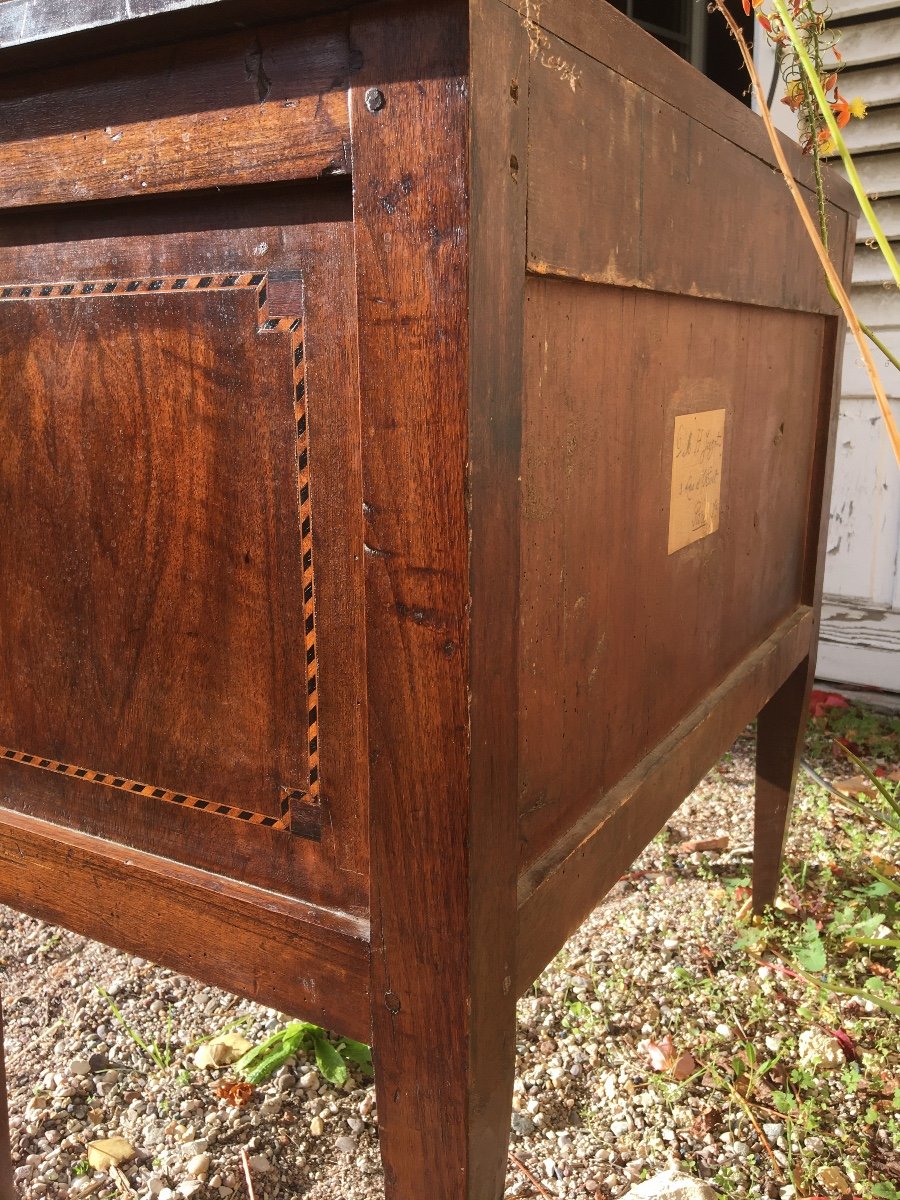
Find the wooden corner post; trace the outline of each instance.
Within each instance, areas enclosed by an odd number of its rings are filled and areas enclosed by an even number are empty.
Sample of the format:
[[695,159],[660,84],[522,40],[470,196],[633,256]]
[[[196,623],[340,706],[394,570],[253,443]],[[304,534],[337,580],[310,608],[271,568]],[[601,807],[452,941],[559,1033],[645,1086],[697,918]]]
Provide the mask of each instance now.
[[[521,343],[510,345],[492,272],[520,293],[524,274],[524,190],[510,174],[510,138],[523,122],[509,89],[526,60],[511,12],[495,3],[495,36],[478,46],[470,80],[469,6],[437,4],[366,11],[353,23],[353,47],[362,64],[351,85],[364,488],[371,823],[372,1031],[387,1196],[394,1200],[498,1200],[503,1192],[514,1062],[515,1002],[515,709],[507,690],[515,674],[517,434]],[[471,86],[490,95],[498,128],[473,124]],[[491,210],[501,216],[491,230],[479,224]],[[509,318],[521,329],[521,296]],[[519,232],[504,226],[514,209]],[[476,6],[471,20],[491,24]]]
[[10,1135],[5,1067],[4,1036],[2,1010],[2,1002],[0,1002],[0,1200],[14,1200]]

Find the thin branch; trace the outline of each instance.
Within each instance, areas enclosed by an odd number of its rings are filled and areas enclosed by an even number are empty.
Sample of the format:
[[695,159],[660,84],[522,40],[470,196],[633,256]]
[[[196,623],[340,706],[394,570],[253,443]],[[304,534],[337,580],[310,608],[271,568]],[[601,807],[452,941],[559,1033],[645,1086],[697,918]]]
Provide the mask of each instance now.
[[240,1156],[247,1186],[248,1200],[256,1200],[249,1160],[249,1156],[246,1147],[242,1147]]
[[776,1158],[773,1150],[751,1108],[749,1103],[730,1079],[720,1072],[714,1063],[697,1060],[702,1071],[707,1071],[720,1086],[727,1091],[743,1110],[753,1125],[762,1146],[770,1158],[776,1177],[783,1181],[785,1176],[781,1166]]
[[866,194],[852,158],[823,89],[818,73],[810,59],[807,49],[794,24],[784,0],[771,0],[815,96],[832,140],[841,158],[849,180],[896,284],[900,288],[900,267]]
[[540,1195],[551,1200],[556,1200],[555,1194],[549,1191],[513,1152],[509,1151],[509,1160],[536,1189]]
[[751,79],[753,89],[759,103],[760,111],[777,162],[836,299],[842,310],[859,349],[879,406],[897,462],[900,467],[900,434],[892,413],[876,367],[858,319],[841,280],[824,247],[816,225],[807,208],[788,163],[768,109],[764,103],[764,92],[750,51],[743,34],[723,0],[714,0],[716,8],[720,11],[737,43]]
[[900,359],[895,355],[891,351],[880,339],[869,326],[860,321],[860,327],[863,332],[873,343],[898,371],[900,371]]

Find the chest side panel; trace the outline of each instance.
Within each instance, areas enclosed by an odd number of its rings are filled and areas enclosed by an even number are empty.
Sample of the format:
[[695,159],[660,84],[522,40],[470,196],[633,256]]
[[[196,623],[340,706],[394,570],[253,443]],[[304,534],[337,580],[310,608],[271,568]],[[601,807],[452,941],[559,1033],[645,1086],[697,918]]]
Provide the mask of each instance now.
[[[822,493],[827,474],[836,311],[783,182],[770,167],[755,117],[610,9],[575,3],[538,17],[538,62],[529,87],[528,205],[521,489],[519,808],[520,867],[533,882],[579,840],[579,821],[599,827],[675,730],[704,713],[727,679],[735,679],[748,714],[758,710],[760,698],[740,672],[766,643],[812,617],[818,586],[817,552]],[[751,254],[744,247],[749,197],[775,214]],[[834,256],[840,264],[849,226],[840,191],[827,211]],[[635,802],[629,816],[645,843],[659,827]],[[726,747],[710,734],[707,767]],[[688,757],[673,749],[673,772]]]
[[[550,279],[530,279],[526,291],[526,400],[523,436],[520,787],[521,850],[528,862],[592,802],[619,781],[801,603],[817,407],[809,403],[810,383],[817,381],[826,321],[817,315],[779,313],[755,307]],[[786,364],[779,350],[786,335],[793,350]]]

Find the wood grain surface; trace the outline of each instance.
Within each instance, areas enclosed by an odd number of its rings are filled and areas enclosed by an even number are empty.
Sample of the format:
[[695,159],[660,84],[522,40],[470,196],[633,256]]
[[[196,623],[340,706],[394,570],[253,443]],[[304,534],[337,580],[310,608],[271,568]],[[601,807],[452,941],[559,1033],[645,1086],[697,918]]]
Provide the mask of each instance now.
[[[801,603],[825,320],[815,316],[559,280],[531,278],[526,289],[526,386],[524,404],[519,756],[522,866],[532,861],[606,790],[623,777]],[[669,555],[668,534],[675,415],[726,409],[719,529],[713,534]],[[783,337],[793,349],[785,359]]]
[[[571,87],[558,71],[535,70],[532,85],[532,119],[529,131],[529,183],[528,263],[533,272],[762,305],[835,315],[836,309],[821,272],[810,260],[811,251],[798,214],[786,203],[786,185],[776,172],[761,170],[757,159],[678,107],[680,92],[666,102],[614,69],[599,63],[550,36],[545,51],[577,72],[577,87]],[[746,253],[743,242],[756,213],[779,211],[780,218],[766,225],[764,251]],[[839,207],[827,206],[833,240],[840,251],[848,217]],[[635,28],[647,41],[649,61],[659,52],[679,63],[693,84],[690,68]],[[815,209],[814,195],[806,192],[811,212]],[[561,123],[568,133],[559,137]]]
[[503,1194],[515,1058],[515,988],[517,849],[517,684],[518,626],[513,618],[518,602],[520,511],[521,422],[524,363],[524,279],[528,106],[531,64],[528,41],[518,19],[499,0],[482,0],[470,7],[472,138],[471,180],[472,199],[469,292],[470,362],[469,400],[470,588],[471,601],[470,658],[469,938],[470,942],[469,1149],[470,1195],[494,1200]]
[[[519,888],[519,921],[516,990],[521,996],[552,957],[654,835],[712,765],[796,667],[808,657],[814,625],[811,611],[804,608],[791,615],[679,724],[638,765],[565,832],[565,836],[521,876]],[[796,736],[796,726],[789,731],[792,739]]]
[[753,900],[754,911],[760,913],[775,900],[779,886],[783,851],[793,799],[799,762],[807,726],[810,693],[814,676],[814,643],[813,654],[804,658],[759,713],[757,729],[757,758],[754,818]]
[[45,72],[0,81],[0,138],[3,166],[0,176],[0,206],[11,207],[200,188],[349,172],[349,135],[346,93],[348,70],[346,35],[339,25],[283,26],[194,41],[61,69],[49,76]]
[[[812,611],[814,624],[809,656],[792,673],[759,714],[757,729],[757,760],[754,827],[753,906],[757,914],[775,902],[780,881],[783,852],[791,816],[801,756],[805,742],[810,696],[815,678],[820,629],[825,560],[830,511],[827,500],[832,491],[844,338],[838,321],[830,321],[820,365],[816,442],[811,481],[802,598]],[[855,242],[855,219],[850,218],[843,248],[842,279],[849,286]]]
[[[287,330],[265,330],[268,311],[257,304],[264,275],[249,286],[174,289],[164,278],[160,290],[104,295],[105,284],[56,298],[0,299],[0,359],[3,363],[4,404],[0,408],[0,493],[7,518],[0,526],[0,559],[16,567],[0,574],[0,742],[14,749],[201,799],[208,814],[223,806],[279,818],[287,792],[309,789],[306,649],[302,625],[303,583],[297,425],[294,414],[294,340]],[[102,812],[116,804],[102,787],[85,787]]]
[[2,1008],[2,1001],[0,1001],[0,1200],[13,1200],[13,1181],[7,1096]]
[[[469,815],[469,559],[466,481],[468,443],[467,138],[467,12],[463,4],[388,6],[367,10],[352,25],[353,44],[367,50],[350,96],[356,173],[355,210],[365,513],[370,795],[372,1032],[379,1106],[379,1134],[388,1198],[406,1200],[426,1190],[436,1200],[485,1197],[494,1191],[499,1130],[491,1124],[491,1170],[479,1180],[470,1161],[471,1110],[478,1102],[478,1075],[470,1067],[472,1027],[487,1015],[473,1009]],[[373,111],[364,102],[368,87],[379,88],[385,102]]]
[[0,5],[0,75],[38,66],[45,71],[53,67],[132,48],[146,48],[220,31],[243,29],[255,22],[263,24],[279,20],[293,20],[347,8],[347,0],[69,0],[63,5],[36,3],[32,0],[4,0]]
[[[515,1000],[744,725],[760,711],[756,904],[775,890],[812,657],[833,446],[833,400],[839,325],[791,214],[757,118],[600,0],[390,0],[303,22],[280,0],[222,0],[182,13],[179,0],[135,0],[116,26],[96,0],[78,0],[66,13],[33,13],[0,61],[0,326],[0,562],[0,661],[0,901],[374,1044],[381,1144],[388,1200],[498,1200],[503,1191],[514,1061]],[[713,427],[707,413],[725,414],[721,466],[674,471],[676,429]],[[846,189],[836,188],[829,211],[833,243],[846,271],[853,239]],[[688,534],[669,539],[673,479]],[[110,52],[146,19],[146,45]],[[99,280],[120,280],[111,296],[82,290]],[[184,293],[165,280],[215,278]]]
[[0,824],[0,866],[3,902],[49,921],[261,1003],[362,1040],[368,1037],[368,922],[276,896],[272,893],[135,850],[126,854],[105,840],[18,813],[8,813]]
[[[502,0],[520,15],[527,27],[535,58],[542,69],[558,76],[571,88],[573,64],[569,47],[635,83],[650,98],[655,98],[695,119],[715,135],[721,149],[727,141],[741,148],[743,153],[774,169],[775,157],[761,120],[740,100],[726,92],[604,0],[558,0],[546,4],[536,0]],[[794,174],[804,187],[813,188],[813,168],[796,143],[785,137],[782,143]],[[830,181],[830,202],[850,214],[858,211],[851,188],[837,178]],[[604,112],[607,135],[620,120],[620,113],[612,109]],[[755,192],[740,197],[751,221],[755,212]],[[709,196],[710,204],[722,204],[721,197]],[[783,214],[786,218],[789,206],[782,199]],[[575,77],[575,92],[582,80]],[[763,172],[757,174],[762,187]],[[558,51],[558,42],[566,48]]]
[[[146,848],[316,902],[360,912],[365,906],[367,861],[363,606],[362,601],[362,523],[354,308],[343,299],[353,284],[350,194],[342,180],[200,196],[150,197],[69,210],[65,222],[53,211],[14,210],[0,215],[0,278],[23,280],[171,276],[187,270],[241,272],[249,263],[268,273],[272,315],[296,314],[301,300],[305,307],[304,358],[309,425],[311,485],[319,518],[313,522],[318,614],[317,627],[318,738],[321,841],[319,845],[244,822],[228,821],[228,838],[210,838],[209,815],[167,804],[164,821],[155,819],[144,798],[120,789],[98,823],[97,802],[85,798],[85,784],[44,771],[34,771],[28,811],[66,814],[69,821],[132,846]],[[279,334],[257,334],[257,318],[234,333],[229,358],[242,355],[241,342],[256,339],[256,354],[273,353]],[[23,768],[0,761],[0,776],[9,788]],[[252,484],[242,462],[243,481],[230,486],[265,489],[264,479]],[[276,408],[266,408],[263,426],[277,429]],[[239,413],[251,400],[236,393],[229,402]],[[279,519],[298,513],[295,495]],[[191,477],[190,457],[182,468]],[[285,393],[289,416],[293,400]],[[275,365],[286,360],[275,352]]]

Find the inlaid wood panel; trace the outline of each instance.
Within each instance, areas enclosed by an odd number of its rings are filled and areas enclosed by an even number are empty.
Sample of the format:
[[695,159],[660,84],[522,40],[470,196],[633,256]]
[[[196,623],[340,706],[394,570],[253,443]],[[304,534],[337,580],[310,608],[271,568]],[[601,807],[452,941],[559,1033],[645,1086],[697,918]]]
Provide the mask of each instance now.
[[0,487],[6,519],[0,529],[0,608],[0,752],[28,773],[38,768],[208,813],[289,829],[292,804],[316,786],[314,589],[301,327],[299,319],[269,317],[265,274],[0,287],[0,358],[5,402],[0,410]]
[[[259,430],[226,455],[246,479],[232,486],[271,495],[279,521],[301,533],[299,474],[287,494],[261,452],[267,438],[293,436],[294,467],[300,465],[292,387],[299,368],[305,381],[316,618],[315,726],[308,753],[319,774],[305,793],[302,755],[308,735],[308,692],[292,701],[300,715],[297,769],[280,781],[302,793],[290,801],[292,837],[285,829],[284,797],[251,811],[265,814],[264,821],[212,817],[209,811],[146,796],[168,782],[111,764],[41,748],[36,752],[67,765],[106,773],[119,770],[126,787],[93,786],[55,769],[30,769],[26,791],[22,764],[0,758],[0,801],[53,821],[312,901],[359,912],[366,893],[364,652],[362,586],[362,521],[354,307],[344,302],[353,278],[349,188],[339,180],[187,197],[147,197],[58,212],[18,210],[0,217],[0,279],[123,280],[123,284],[182,278],[239,279],[249,263],[265,278],[269,319],[278,318],[280,329],[258,332],[261,319],[248,292],[246,315],[224,310],[227,325],[216,336],[225,356],[217,368],[221,411],[257,416]],[[249,598],[233,585],[227,508],[206,510],[211,541],[226,563],[208,574],[207,590],[238,615]],[[274,582],[282,569],[298,581],[288,616],[299,640],[301,685],[308,688],[304,623],[307,617],[297,540],[287,539],[288,559],[253,560]],[[303,356],[299,367],[292,357],[286,327],[303,311]],[[197,426],[182,469],[191,470],[190,454],[204,456],[206,426]],[[248,812],[247,802],[216,794],[215,801]],[[179,781],[180,794],[210,800],[209,789],[190,791]],[[183,305],[208,303],[199,295],[180,297]],[[250,693],[251,723],[256,720],[257,694]],[[253,379],[256,358],[269,364]],[[216,632],[226,636],[233,615]]]

